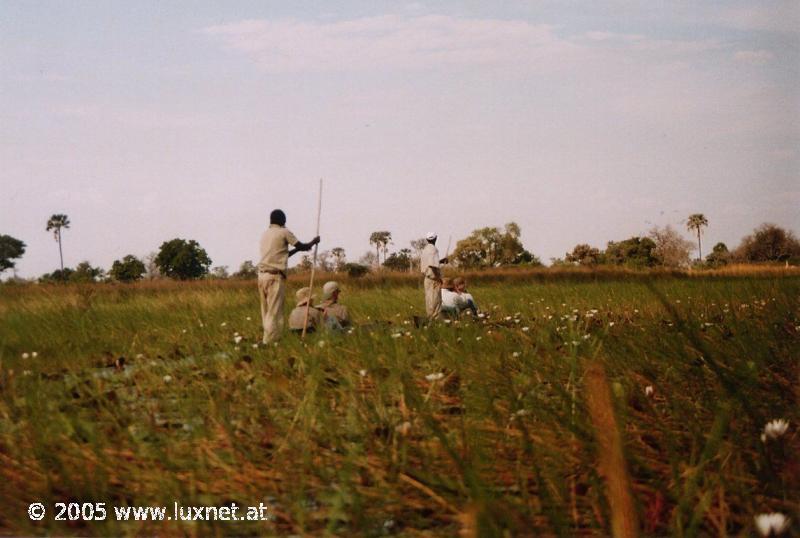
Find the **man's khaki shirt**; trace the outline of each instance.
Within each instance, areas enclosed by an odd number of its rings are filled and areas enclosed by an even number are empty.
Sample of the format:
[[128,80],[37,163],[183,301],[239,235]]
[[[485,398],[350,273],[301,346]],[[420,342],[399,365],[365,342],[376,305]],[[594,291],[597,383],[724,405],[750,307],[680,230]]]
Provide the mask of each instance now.
[[350,319],[348,310],[346,306],[327,300],[329,301],[324,301],[317,306],[321,309],[326,317],[331,317],[336,319],[342,327],[346,327],[350,325]]
[[[307,308],[305,302],[304,304],[298,305],[290,312],[289,321],[289,330],[302,330],[304,325]],[[322,312],[316,307],[312,305],[308,310],[308,325],[307,329],[315,329],[319,327],[322,321]]]
[[271,224],[269,228],[262,234],[260,242],[260,260],[257,267],[259,271],[263,272],[286,271],[288,263],[288,253],[290,245],[295,245],[298,241],[294,234],[285,227],[275,224]]

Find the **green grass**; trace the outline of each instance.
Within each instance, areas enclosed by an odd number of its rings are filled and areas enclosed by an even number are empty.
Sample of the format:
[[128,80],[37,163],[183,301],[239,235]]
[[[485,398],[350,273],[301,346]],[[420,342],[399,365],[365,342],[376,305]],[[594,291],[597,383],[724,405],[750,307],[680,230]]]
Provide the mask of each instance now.
[[[480,282],[471,289],[489,318],[417,329],[410,320],[423,312],[422,291],[408,285],[344,286],[343,300],[361,326],[350,334],[318,334],[301,341],[288,333],[277,347],[252,347],[262,336],[255,283],[183,284],[156,286],[3,286],[0,295],[0,531],[13,534],[287,534],[396,535],[513,534],[608,535],[611,515],[604,481],[598,472],[595,436],[585,405],[582,377],[588,362],[601,363],[607,373],[643,533],[653,535],[753,534],[753,515],[767,511],[800,512],[800,481],[797,462],[799,409],[800,278],[725,276],[686,279],[666,276],[650,280]],[[116,522],[82,522],[29,521],[26,509],[31,502],[107,502],[107,506],[172,504],[175,500],[184,505],[269,504],[273,522]],[[763,424],[776,417],[790,420],[790,430],[782,439],[761,443]],[[425,375],[442,372],[445,378],[430,382]],[[236,346],[234,332],[245,338]]]

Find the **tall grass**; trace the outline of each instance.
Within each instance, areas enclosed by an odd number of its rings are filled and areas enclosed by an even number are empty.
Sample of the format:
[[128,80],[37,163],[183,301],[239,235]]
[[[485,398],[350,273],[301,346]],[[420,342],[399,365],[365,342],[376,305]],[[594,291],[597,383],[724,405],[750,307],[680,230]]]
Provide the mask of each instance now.
[[[360,325],[350,334],[317,334],[303,341],[289,334],[275,347],[253,347],[261,338],[254,282],[131,285],[0,287],[0,530],[12,534],[338,534],[607,535],[614,527],[613,502],[600,464],[604,451],[591,411],[585,365],[601,361],[606,379],[618,437],[640,531],[648,535],[749,534],[754,514],[768,510],[798,514],[797,438],[800,325],[800,277],[771,275],[695,277],[585,274],[557,277],[474,275],[470,288],[489,317],[416,329],[412,320],[425,310],[414,278],[343,280],[343,299]],[[182,505],[269,504],[272,522],[82,522],[29,521],[26,510],[29,503],[69,501],[105,501],[111,505]],[[759,437],[766,420],[783,417],[792,423],[787,436],[764,444]],[[289,296],[303,283],[292,279]]]

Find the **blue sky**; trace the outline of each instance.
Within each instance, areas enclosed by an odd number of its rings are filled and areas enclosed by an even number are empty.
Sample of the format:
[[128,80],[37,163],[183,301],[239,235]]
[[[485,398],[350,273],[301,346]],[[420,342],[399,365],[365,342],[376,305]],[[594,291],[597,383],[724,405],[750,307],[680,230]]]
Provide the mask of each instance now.
[[689,213],[704,212],[710,221],[705,244],[723,241],[732,246],[764,220],[800,231],[800,4],[796,2],[706,3],[599,2],[369,2],[2,2],[0,12],[0,232],[25,240],[29,249],[17,266],[20,276],[37,276],[58,266],[57,246],[44,228],[51,213],[67,213],[74,224],[64,235],[65,264],[73,266],[84,259],[106,268],[126,254],[145,255],[175,236],[200,241],[216,265],[236,266],[256,256],[257,240],[272,207],[284,207],[292,230],[304,240],[313,234],[317,178],[326,179],[321,248],[344,247],[352,260],[369,250],[368,235],[379,228],[393,231],[397,250],[431,229],[457,240],[478,227],[519,222],[526,247],[545,261],[584,241],[597,246],[647,232],[653,225],[680,224]]

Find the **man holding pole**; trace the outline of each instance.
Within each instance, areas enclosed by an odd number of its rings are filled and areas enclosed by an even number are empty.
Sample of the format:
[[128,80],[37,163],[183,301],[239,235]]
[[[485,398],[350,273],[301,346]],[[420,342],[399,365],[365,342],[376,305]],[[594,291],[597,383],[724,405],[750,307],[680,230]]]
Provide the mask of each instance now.
[[447,258],[439,259],[439,252],[435,245],[437,238],[437,233],[431,232],[426,235],[427,244],[421,252],[420,269],[424,278],[424,285],[426,312],[429,320],[441,319],[441,314],[442,300],[441,293],[442,279],[440,269],[440,263],[447,263]]
[[[260,299],[263,330],[263,343],[269,343],[276,340],[281,334],[283,327],[283,307],[285,292],[286,273],[288,264],[288,258],[298,251],[308,251],[321,240],[318,235],[308,243],[301,242],[285,227],[286,219],[285,213],[279,209],[271,211],[269,228],[262,234],[260,242],[260,260],[258,264],[258,286]],[[289,245],[294,247],[290,252]]]

